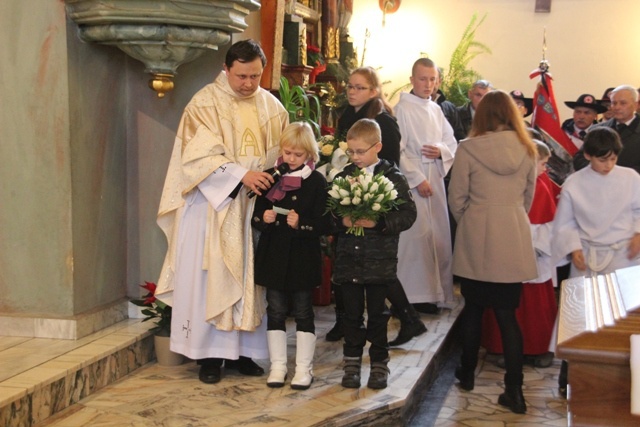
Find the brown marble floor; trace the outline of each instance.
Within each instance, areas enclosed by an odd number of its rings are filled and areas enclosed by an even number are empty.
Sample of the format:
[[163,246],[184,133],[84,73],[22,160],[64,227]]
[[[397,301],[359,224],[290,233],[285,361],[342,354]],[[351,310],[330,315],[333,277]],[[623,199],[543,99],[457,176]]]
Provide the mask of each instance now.
[[[119,345],[126,344],[129,357],[116,358],[93,369],[91,364],[84,362],[88,385],[95,384],[94,378],[105,378],[105,374],[142,361],[148,349],[141,343],[137,351],[129,348],[142,341],[147,325],[135,320],[129,320],[85,339],[74,341],[0,337],[0,408],[0,427],[28,425],[24,414],[31,414],[37,426],[73,427],[78,426],[310,426],[376,425],[457,426],[566,425],[566,402],[557,396],[557,377],[559,362],[546,369],[525,368],[525,395],[529,409],[527,415],[516,415],[496,404],[501,389],[502,372],[485,356],[477,372],[476,389],[470,393],[459,391],[451,379],[440,396],[428,395],[416,403],[414,398],[437,371],[443,371],[442,351],[448,334],[461,308],[461,303],[452,308],[437,315],[421,315],[429,331],[392,352],[390,384],[386,390],[375,391],[362,387],[358,391],[341,388],[341,343],[327,343],[323,338],[333,322],[332,307],[316,307],[318,340],[314,369],[316,380],[308,391],[296,391],[287,386],[281,389],[271,389],[265,386],[265,378],[244,377],[229,371],[218,385],[205,385],[197,380],[198,367],[191,360],[177,367],[161,366],[154,362],[145,364],[124,377],[89,392],[84,388],[86,394],[51,416],[52,407],[61,397],[36,397],[45,366],[49,370],[56,366],[63,370],[56,374],[61,378],[78,378],[63,361],[86,355],[94,361],[100,358],[91,352],[107,351],[105,339]],[[293,326],[289,334],[290,369],[293,371],[294,337]],[[68,379],[59,387],[43,388],[57,394],[67,389]],[[18,406],[10,404],[20,389],[26,394]],[[398,321],[391,319],[389,337],[397,335]],[[428,419],[420,415],[424,408],[435,404]],[[368,377],[368,359],[364,359],[363,384]],[[413,409],[418,405],[416,417],[411,421],[407,409]],[[133,343],[123,340],[125,336],[138,334]],[[257,362],[268,369],[267,360]]]

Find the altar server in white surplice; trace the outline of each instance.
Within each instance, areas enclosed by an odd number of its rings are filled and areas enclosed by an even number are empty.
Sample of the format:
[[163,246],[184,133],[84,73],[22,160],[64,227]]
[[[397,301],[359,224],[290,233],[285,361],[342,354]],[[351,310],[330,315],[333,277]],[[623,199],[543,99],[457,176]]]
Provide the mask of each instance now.
[[222,363],[226,370],[237,369],[241,374],[259,376],[265,371],[250,358],[267,359],[268,355],[266,335],[266,301],[263,288],[254,285],[253,237],[250,220],[254,202],[246,193],[250,190],[260,194],[271,186],[273,178],[262,170],[272,167],[277,157],[279,136],[288,123],[288,115],[277,99],[258,85],[267,60],[260,46],[250,39],[233,44],[227,53],[224,68],[213,83],[206,86],[195,95],[185,109],[179,126],[160,204],[158,223],[168,238],[168,249],[155,295],[173,307],[171,349],[199,362],[200,367],[199,379],[208,384],[220,381]]
[[410,301],[420,312],[423,307],[437,308],[434,304],[445,305],[453,300],[452,249],[444,179],[452,165],[457,145],[452,129],[438,104],[431,100],[431,94],[435,88],[438,72],[436,64],[428,58],[421,58],[414,63],[411,77],[412,93],[402,93],[396,108],[396,114],[401,134],[401,152],[400,169],[408,180],[417,208],[418,218],[410,229],[400,234],[398,260],[398,276]]
[[552,254],[554,263],[567,257],[571,262],[571,277],[588,276],[613,272],[618,269],[640,264],[640,175],[633,169],[615,165],[622,147],[618,133],[607,127],[596,127],[588,132],[583,145],[584,155],[590,165],[568,177],[563,186],[553,224],[552,241]]

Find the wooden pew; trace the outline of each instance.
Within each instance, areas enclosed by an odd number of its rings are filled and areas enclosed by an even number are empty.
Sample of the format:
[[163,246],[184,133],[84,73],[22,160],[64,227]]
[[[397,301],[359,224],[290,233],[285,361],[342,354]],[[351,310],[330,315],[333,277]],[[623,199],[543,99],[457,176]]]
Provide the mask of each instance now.
[[563,282],[560,300],[557,357],[569,361],[568,379],[568,423],[573,426],[640,426],[640,417],[630,414],[630,335],[640,333],[640,266],[617,270],[613,273],[591,277],[572,278]]

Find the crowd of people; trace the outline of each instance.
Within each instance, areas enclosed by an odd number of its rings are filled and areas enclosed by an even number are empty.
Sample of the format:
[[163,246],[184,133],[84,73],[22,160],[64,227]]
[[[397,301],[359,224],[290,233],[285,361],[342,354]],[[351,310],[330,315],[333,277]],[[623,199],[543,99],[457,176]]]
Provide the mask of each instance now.
[[[223,367],[258,377],[265,372],[253,359],[271,359],[268,387],[283,387],[288,377],[286,318],[294,317],[296,328],[295,373],[290,381],[292,389],[308,389],[313,381],[313,362],[316,340],[311,291],[321,283],[321,236],[335,235],[335,261],[332,280],[336,306],[336,323],[325,339],[333,341],[343,340],[343,387],[359,389],[363,350],[368,340],[371,368],[367,386],[373,389],[387,388],[389,349],[427,332],[418,312],[436,314],[453,303],[453,278],[458,278],[465,304],[461,313],[463,354],[455,374],[462,390],[473,391],[479,347],[504,354],[505,390],[498,402],[517,414],[527,411],[522,389],[525,354],[540,366],[548,366],[550,342],[557,310],[553,288],[562,265],[570,265],[570,276],[597,274],[640,263],[640,125],[637,90],[627,84],[608,89],[601,100],[587,93],[566,104],[575,114],[561,126],[575,146],[575,155],[556,176],[547,172],[554,149],[524,120],[533,112],[533,101],[517,90],[509,92],[493,88],[489,81],[479,80],[468,90],[469,104],[455,108],[440,91],[441,71],[433,60],[420,57],[411,68],[411,92],[402,93],[395,110],[385,101],[377,72],[369,66],[353,70],[345,89],[349,104],[338,121],[337,135],[345,135],[350,162],[335,178],[351,178],[359,171],[386,177],[393,185],[398,204],[373,219],[326,212],[329,189],[324,175],[315,170],[319,151],[311,126],[291,122],[279,100],[258,85],[267,59],[257,41],[245,40],[230,46],[222,71],[213,82],[197,92],[183,112],[168,170],[157,220],[170,243],[155,295],[173,306],[171,349],[199,362],[199,380],[210,385],[221,381]],[[398,337],[388,342],[387,327],[390,312],[402,321]]]

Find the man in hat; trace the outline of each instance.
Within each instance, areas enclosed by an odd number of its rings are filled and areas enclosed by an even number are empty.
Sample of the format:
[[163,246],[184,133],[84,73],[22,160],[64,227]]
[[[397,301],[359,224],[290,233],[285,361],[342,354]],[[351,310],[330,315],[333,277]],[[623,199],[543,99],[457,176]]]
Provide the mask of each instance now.
[[607,109],[599,103],[593,95],[587,94],[583,94],[574,102],[566,101],[565,105],[573,109],[573,118],[563,122],[562,127],[563,131],[567,134],[575,146],[579,149],[582,147],[584,137],[591,126],[597,123],[596,121],[598,114],[604,113]]
[[[509,93],[517,106],[519,111],[522,115],[523,119],[529,116],[533,113],[533,98],[526,98],[522,92],[518,90],[514,90]],[[526,127],[531,127],[530,123],[525,121]]]
[[611,107],[610,94],[615,88],[611,87],[606,89],[603,95],[601,100],[599,100],[599,103],[603,106],[607,108],[607,111],[603,112],[599,121],[599,122],[603,122],[608,120],[612,118],[613,114],[610,107]]

